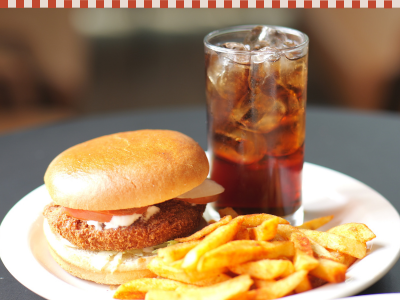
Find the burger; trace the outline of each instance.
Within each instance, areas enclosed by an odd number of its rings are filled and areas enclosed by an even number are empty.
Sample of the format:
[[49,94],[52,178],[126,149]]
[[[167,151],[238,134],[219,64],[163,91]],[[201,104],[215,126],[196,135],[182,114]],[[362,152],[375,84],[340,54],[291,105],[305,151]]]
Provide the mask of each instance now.
[[193,139],[179,132],[166,130],[140,130],[103,136],[72,147],[58,155],[50,164],[45,174],[44,180],[48,192],[53,201],[44,208],[44,231],[51,255],[64,270],[77,277],[103,284],[120,284],[136,278],[155,277],[146,267],[158,249],[172,244],[174,239],[190,235],[200,227],[206,204],[216,200],[217,195],[224,190],[221,186],[207,178],[209,170],[209,164],[204,151]]

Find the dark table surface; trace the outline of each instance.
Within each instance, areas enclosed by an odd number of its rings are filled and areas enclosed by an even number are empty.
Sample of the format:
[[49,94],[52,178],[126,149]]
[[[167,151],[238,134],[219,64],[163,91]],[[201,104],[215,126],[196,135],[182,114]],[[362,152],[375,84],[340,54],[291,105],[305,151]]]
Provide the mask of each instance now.
[[[35,188],[43,184],[43,175],[50,161],[58,154],[69,147],[92,138],[121,131],[135,130],[145,128],[178,130],[197,140],[202,147],[206,150],[206,114],[205,107],[193,107],[189,108],[177,108],[164,110],[136,111],[80,118],[47,126],[0,136],[0,220],[2,220],[15,203]],[[363,182],[379,192],[399,211],[400,203],[400,114],[390,113],[364,113],[327,108],[309,107],[307,117],[306,161],[327,167],[349,175]],[[0,299],[15,300],[43,299],[24,287],[8,272],[2,263],[0,263]],[[391,270],[380,280],[360,294],[394,293],[400,292],[400,264],[398,261]]]

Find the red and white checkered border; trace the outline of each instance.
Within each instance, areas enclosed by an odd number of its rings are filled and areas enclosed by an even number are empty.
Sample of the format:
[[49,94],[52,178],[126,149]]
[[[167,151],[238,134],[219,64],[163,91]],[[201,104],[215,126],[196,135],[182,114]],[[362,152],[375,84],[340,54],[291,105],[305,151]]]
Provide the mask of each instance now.
[[400,0],[378,0],[374,1],[364,0],[357,1],[343,0],[0,0],[0,8],[194,8],[285,8],[351,8],[355,9],[362,8],[396,8],[400,7]]

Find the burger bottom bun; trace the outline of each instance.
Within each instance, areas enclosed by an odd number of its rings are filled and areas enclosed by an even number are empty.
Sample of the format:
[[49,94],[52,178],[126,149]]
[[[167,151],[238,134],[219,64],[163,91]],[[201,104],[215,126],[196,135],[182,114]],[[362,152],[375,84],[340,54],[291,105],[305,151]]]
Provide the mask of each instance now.
[[155,257],[154,255],[139,257],[129,252],[105,251],[99,251],[83,250],[75,247],[67,241],[52,232],[46,220],[45,219],[43,227],[46,238],[48,242],[50,252],[55,261],[66,271],[76,277],[87,280],[93,281],[97,283],[111,285],[119,285],[134,279],[148,277],[148,278],[157,276],[145,267]]
[[130,281],[135,279],[144,278],[151,278],[158,277],[154,273],[147,269],[127,271],[123,272],[115,271],[114,273],[96,272],[82,268],[64,260],[50,247],[49,248],[50,252],[55,261],[66,271],[72,275],[79,278],[86,280],[92,281],[100,284],[115,285],[119,285]]

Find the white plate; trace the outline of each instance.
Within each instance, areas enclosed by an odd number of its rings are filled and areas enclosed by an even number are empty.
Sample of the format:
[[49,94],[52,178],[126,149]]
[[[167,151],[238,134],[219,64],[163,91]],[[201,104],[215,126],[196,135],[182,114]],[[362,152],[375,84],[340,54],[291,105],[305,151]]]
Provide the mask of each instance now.
[[[335,219],[320,230],[349,222],[356,222],[365,223],[378,237],[369,244],[370,252],[363,260],[357,262],[348,269],[346,282],[338,284],[329,284],[308,292],[288,297],[292,300],[332,299],[354,295],[376,282],[394,265],[400,254],[400,239],[392,239],[391,232],[400,231],[400,219],[398,214],[391,204],[378,193],[364,184],[350,177],[335,171],[316,165],[306,163],[304,169],[303,197],[306,220],[321,216],[335,214]],[[108,286],[104,286],[78,279],[63,271],[54,261],[50,255],[42,230],[42,208],[51,201],[44,186],[40,186],[22,199],[12,208],[3,221],[0,230],[0,255],[5,266],[15,278],[32,291],[47,299],[70,299],[79,300],[88,299],[111,300],[113,292]]]
[[383,294],[365,295],[348,298],[344,298],[338,299],[336,300],[396,300],[400,299],[400,293],[386,293],[388,294]]

